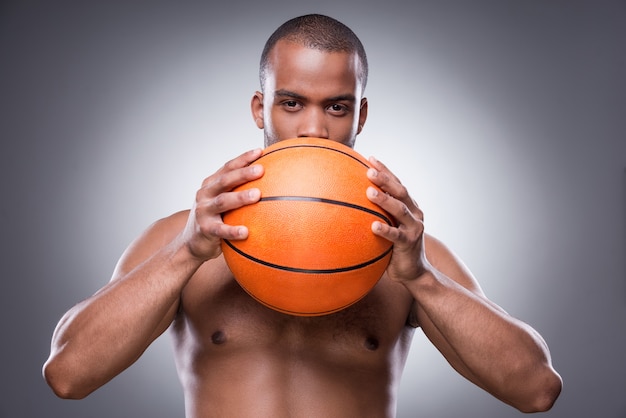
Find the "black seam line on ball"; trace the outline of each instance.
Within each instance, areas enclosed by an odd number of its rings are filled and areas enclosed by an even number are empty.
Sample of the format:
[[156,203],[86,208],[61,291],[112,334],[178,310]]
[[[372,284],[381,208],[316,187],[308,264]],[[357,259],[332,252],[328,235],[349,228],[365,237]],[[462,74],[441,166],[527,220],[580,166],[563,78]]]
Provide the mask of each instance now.
[[371,168],[366,164],[362,162],[362,161],[350,154],[346,152],[336,149],[324,146],[319,145],[307,144],[300,144],[296,145],[293,145],[285,147],[270,151],[258,158],[255,162],[261,159],[270,154],[284,150],[294,148],[314,148],[325,149],[331,151],[337,152],[345,155],[356,161],[360,164],[367,168]]
[[270,196],[266,197],[262,197],[258,202],[271,201],[299,201],[316,202],[347,207],[365,212],[376,216],[380,218],[385,221],[388,225],[392,225],[392,221],[382,214],[376,211],[359,205],[353,204],[347,202],[323,198],[319,198],[307,196]]
[[392,245],[382,254],[372,259],[357,265],[331,269],[308,269],[291,267],[279,265],[262,260],[245,253],[236,247],[228,240],[224,239],[224,241],[229,247],[242,256],[252,261],[265,266],[276,269],[295,273],[316,274],[331,274],[351,271],[363,268],[375,263],[383,258],[392,251],[393,247]]

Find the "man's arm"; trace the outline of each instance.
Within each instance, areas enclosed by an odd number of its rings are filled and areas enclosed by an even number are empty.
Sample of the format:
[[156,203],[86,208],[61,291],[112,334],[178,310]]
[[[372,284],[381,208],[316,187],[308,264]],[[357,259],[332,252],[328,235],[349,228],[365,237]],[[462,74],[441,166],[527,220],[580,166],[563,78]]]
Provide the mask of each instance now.
[[455,369],[465,377],[501,400],[525,412],[549,410],[559,394],[562,384],[561,378],[552,367],[549,351],[541,336],[528,325],[510,316],[502,309],[486,298],[475,279],[463,264],[440,242],[424,234],[423,214],[399,180],[379,161],[370,159],[375,170],[368,170],[369,179],[386,193],[378,193],[372,188],[367,191],[369,198],[391,214],[398,223],[397,228],[376,222],[372,226],[373,232],[395,243],[394,249],[387,273],[391,279],[403,283],[414,298],[417,320],[427,336]]
[[156,223],[127,249],[117,265],[111,281],[91,297],[76,305],[63,316],[53,335],[50,355],[43,368],[44,377],[58,396],[69,398],[82,398],[100,387],[136,361],[150,344],[167,329],[176,314],[182,289],[200,266],[207,260],[217,257],[221,251],[221,239],[244,239],[248,230],[242,226],[223,225],[220,214],[225,211],[256,202],[260,197],[258,191],[230,192],[233,188],[261,176],[262,169],[247,166],[260,155],[260,149],[243,154],[231,161],[204,181],[191,210],[179,213]]
[[164,245],[163,241],[171,233],[172,225],[180,222],[175,220],[181,216],[177,214],[172,218],[158,222],[131,245],[119,262],[111,281],[94,295],[76,305],[63,316],[53,334],[50,357],[44,366],[44,376],[57,395],[64,398],[82,398],[107,382],[132,364],[159,335],[165,331],[174,318],[178,305],[179,296],[184,285],[201,263],[189,255],[185,245],[178,238]]
[[560,392],[562,383],[560,377],[553,368],[547,345],[541,336],[530,326],[510,316],[501,308],[485,297],[472,275],[456,257],[440,242],[429,236],[425,236],[426,257],[431,261],[431,266],[419,279],[404,283],[416,300],[416,316],[425,334],[458,372],[499,399],[524,412],[544,411],[550,409]]

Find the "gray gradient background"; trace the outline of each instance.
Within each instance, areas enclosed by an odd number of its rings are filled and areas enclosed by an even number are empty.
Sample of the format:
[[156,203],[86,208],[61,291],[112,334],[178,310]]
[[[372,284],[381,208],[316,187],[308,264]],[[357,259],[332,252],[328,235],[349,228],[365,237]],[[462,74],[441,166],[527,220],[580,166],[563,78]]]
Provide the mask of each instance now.
[[[399,175],[426,212],[427,228],[454,248],[479,278],[487,294],[514,315],[534,325],[549,342],[555,365],[565,380],[564,393],[547,417],[626,417],[626,278],[624,257],[626,189],[626,2],[620,1],[364,1],[357,7],[329,1],[302,3],[286,1],[252,2],[233,0],[217,6],[198,1],[157,2],[5,1],[0,7],[1,257],[1,326],[0,417],[182,417],[183,399],[173,364],[169,336],[159,339],[133,367],[83,401],[65,401],[55,398],[39,375],[53,329],[63,312],[104,285],[125,246],[155,219],[188,207],[201,180],[239,152],[261,145],[262,136],[250,118],[249,100],[257,86],[256,72],[259,53],[269,33],[287,18],[312,11],[330,14],[349,24],[364,41],[371,63],[369,120],[356,146],[364,155],[377,155]],[[400,389],[398,417],[514,417],[522,415],[458,377],[418,331]]]

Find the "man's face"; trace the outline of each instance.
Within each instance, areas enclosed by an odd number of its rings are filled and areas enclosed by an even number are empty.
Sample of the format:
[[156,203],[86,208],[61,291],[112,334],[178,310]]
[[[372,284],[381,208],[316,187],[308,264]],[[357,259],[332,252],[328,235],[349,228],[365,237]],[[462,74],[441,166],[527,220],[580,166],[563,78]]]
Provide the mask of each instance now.
[[252,113],[258,127],[265,130],[265,147],[282,140],[298,137],[314,137],[330,139],[353,147],[356,136],[361,130],[367,116],[367,101],[362,96],[362,85],[358,76],[360,65],[357,55],[340,52],[326,52],[308,48],[291,42],[279,41],[269,55],[269,66],[263,93],[257,92],[252,99]]

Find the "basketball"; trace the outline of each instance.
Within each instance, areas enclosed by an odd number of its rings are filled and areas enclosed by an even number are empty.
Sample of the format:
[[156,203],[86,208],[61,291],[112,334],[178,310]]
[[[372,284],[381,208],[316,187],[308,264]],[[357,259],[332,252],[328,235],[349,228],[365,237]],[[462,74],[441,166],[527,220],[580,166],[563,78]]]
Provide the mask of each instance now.
[[374,234],[371,229],[372,222],[376,220],[392,225],[392,217],[366,197],[366,188],[373,185],[365,175],[370,163],[365,158],[349,147],[333,141],[315,138],[287,139],[267,147],[254,163],[262,165],[266,171],[263,176],[236,189],[260,188],[262,198],[256,203],[223,214],[224,223],[231,225],[245,225],[250,232],[245,240],[223,240],[222,247],[224,257],[236,280],[247,293],[269,308],[292,315],[307,316],[325,315],[344,309],[364,297],[376,284],[384,272],[391,257],[392,243]]

